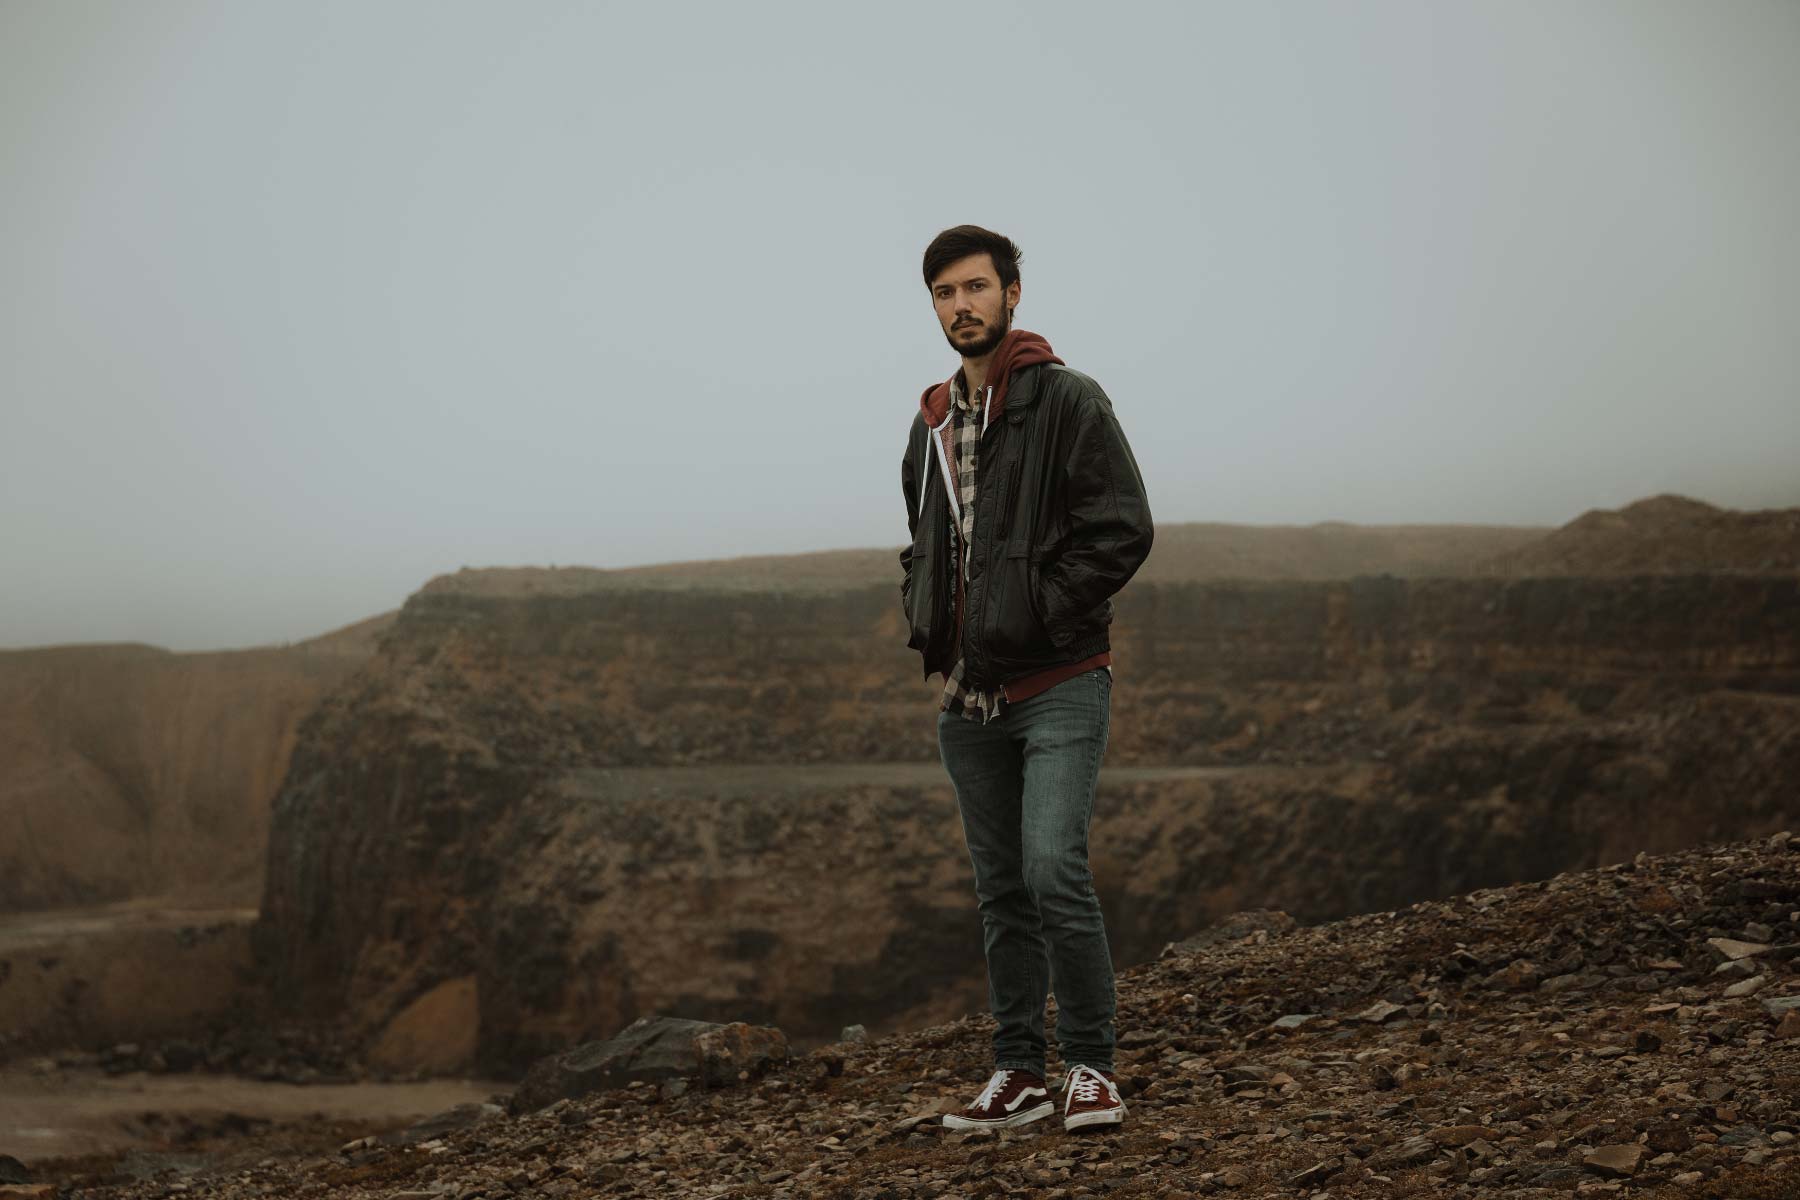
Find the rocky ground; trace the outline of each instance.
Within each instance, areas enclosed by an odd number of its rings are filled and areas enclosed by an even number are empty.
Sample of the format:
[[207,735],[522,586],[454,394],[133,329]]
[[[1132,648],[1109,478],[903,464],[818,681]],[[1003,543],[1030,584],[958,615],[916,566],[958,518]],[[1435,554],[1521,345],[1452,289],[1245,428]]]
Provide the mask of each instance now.
[[1723,844],[1302,928],[1275,914],[1235,920],[1120,975],[1119,1068],[1130,1109],[1125,1125],[1066,1134],[1054,1118],[1006,1134],[946,1132],[937,1116],[966,1102],[986,1079],[991,1022],[983,1015],[881,1040],[831,1045],[726,1088],[638,1082],[511,1117],[496,1103],[465,1128],[351,1140],[328,1154],[271,1130],[210,1147],[213,1166],[136,1180],[100,1164],[45,1164],[15,1193],[141,1200],[163,1196],[250,1197],[840,1197],[851,1200],[1000,1196],[1501,1196],[1800,1197],[1800,843],[1783,834],[1753,842]]

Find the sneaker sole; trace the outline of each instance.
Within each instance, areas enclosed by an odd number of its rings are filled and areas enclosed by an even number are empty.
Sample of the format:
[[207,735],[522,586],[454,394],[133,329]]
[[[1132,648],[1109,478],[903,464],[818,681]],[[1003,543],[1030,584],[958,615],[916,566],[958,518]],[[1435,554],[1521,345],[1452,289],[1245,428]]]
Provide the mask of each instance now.
[[1024,1109],[1007,1117],[988,1121],[974,1120],[954,1114],[945,1114],[942,1124],[947,1128],[960,1130],[1010,1128],[1026,1124],[1054,1114],[1055,1104],[1047,1099],[1035,1107]]
[[1097,1110],[1064,1118],[1064,1126],[1067,1131],[1095,1125],[1116,1124],[1122,1123],[1124,1112],[1124,1106],[1121,1102],[1120,1108],[1109,1110]]

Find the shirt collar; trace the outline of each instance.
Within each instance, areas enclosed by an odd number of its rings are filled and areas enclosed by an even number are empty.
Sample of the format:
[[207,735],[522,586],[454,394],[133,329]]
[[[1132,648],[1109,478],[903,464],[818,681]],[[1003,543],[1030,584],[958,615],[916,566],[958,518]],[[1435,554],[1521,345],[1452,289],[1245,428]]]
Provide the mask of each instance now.
[[960,372],[950,381],[949,393],[952,404],[966,412],[972,413],[977,411],[976,406],[971,399],[965,392]]

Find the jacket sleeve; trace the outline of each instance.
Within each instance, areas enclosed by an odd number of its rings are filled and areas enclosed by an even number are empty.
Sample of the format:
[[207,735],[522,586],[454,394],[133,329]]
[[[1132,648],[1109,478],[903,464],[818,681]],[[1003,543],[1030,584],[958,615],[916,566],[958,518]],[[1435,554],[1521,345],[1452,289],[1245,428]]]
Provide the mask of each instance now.
[[1147,557],[1153,541],[1153,521],[1138,465],[1107,398],[1097,392],[1080,400],[1074,433],[1061,466],[1069,520],[1069,535],[1064,552],[1044,566],[1041,578],[1045,624],[1054,643],[1065,646],[1074,638],[1073,623],[1123,588]]
[[909,435],[908,444],[901,463],[901,485],[906,508],[909,536],[907,543],[899,552],[899,559],[902,571],[901,586],[902,611],[906,611],[909,604],[912,553],[916,540],[922,482],[918,477],[914,461],[913,437]]

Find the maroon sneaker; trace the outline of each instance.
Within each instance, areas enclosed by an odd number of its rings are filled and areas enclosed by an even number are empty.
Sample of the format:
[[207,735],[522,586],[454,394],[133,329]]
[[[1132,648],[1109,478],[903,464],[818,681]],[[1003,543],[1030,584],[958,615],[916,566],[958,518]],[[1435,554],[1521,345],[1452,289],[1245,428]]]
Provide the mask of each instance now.
[[1031,1072],[1014,1069],[997,1069],[975,1101],[958,1112],[944,1115],[942,1125],[952,1129],[994,1129],[1020,1126],[1052,1114],[1055,1107],[1042,1077]]
[[1122,1123],[1125,1106],[1120,1096],[1113,1073],[1078,1064],[1070,1068],[1064,1082],[1063,1114],[1065,1131],[1093,1125]]

